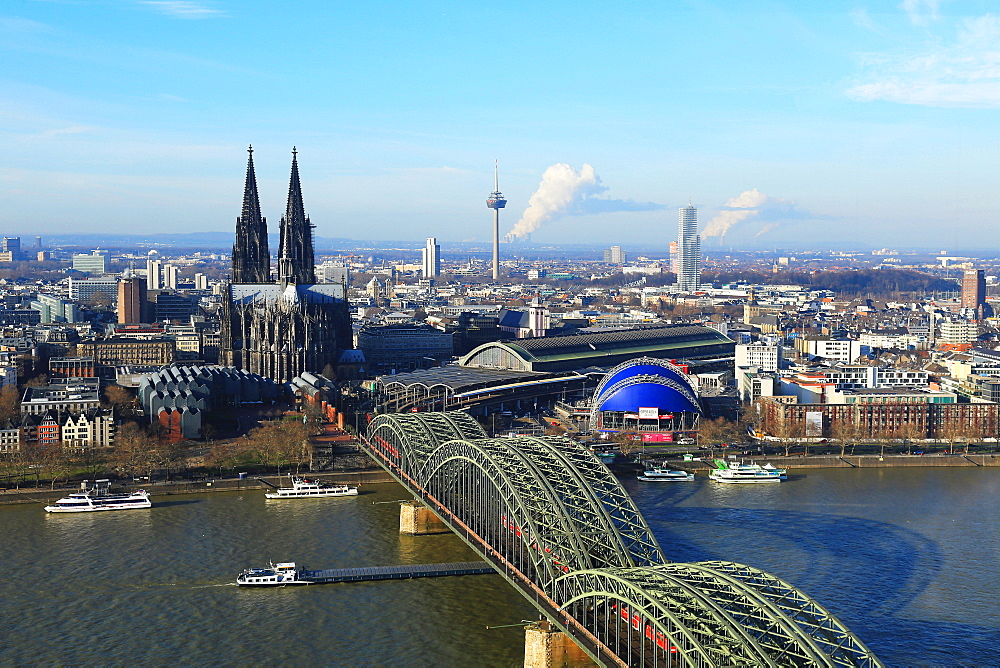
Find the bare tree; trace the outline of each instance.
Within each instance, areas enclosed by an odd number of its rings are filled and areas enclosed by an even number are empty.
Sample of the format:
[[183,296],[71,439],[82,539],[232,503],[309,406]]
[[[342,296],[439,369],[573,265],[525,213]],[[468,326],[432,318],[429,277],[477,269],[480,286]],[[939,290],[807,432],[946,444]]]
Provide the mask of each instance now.
[[0,391],[0,421],[4,421],[20,417],[20,393],[17,385],[11,384],[3,387]]
[[912,446],[914,442],[927,436],[922,429],[916,424],[912,422],[904,422],[894,430],[893,435],[902,440],[907,449],[908,454],[912,452]]
[[774,434],[781,442],[784,447],[786,457],[790,456],[790,451],[796,439],[803,437],[805,430],[804,422],[797,420],[786,419],[776,424],[774,430]]
[[613,440],[617,445],[620,452],[626,457],[637,450],[641,445],[641,440],[635,440],[639,437],[637,433],[633,431],[623,431],[615,434]]
[[118,471],[127,476],[151,475],[156,459],[154,451],[157,444],[150,437],[139,425],[133,422],[128,422],[121,425],[116,436],[114,445],[111,455],[111,462]]
[[116,416],[130,416],[134,415],[136,398],[128,389],[118,385],[109,385],[105,390],[105,403],[114,410]]
[[75,468],[71,457],[67,451],[59,444],[55,444],[39,448],[39,465],[44,473],[50,480],[50,489],[54,489],[58,481],[67,479],[71,475]]

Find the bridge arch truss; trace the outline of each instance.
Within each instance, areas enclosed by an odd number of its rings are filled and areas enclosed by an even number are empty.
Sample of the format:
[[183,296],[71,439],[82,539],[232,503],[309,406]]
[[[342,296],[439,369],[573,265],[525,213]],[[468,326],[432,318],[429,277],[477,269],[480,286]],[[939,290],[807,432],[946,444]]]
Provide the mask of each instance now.
[[368,452],[417,498],[421,500],[554,623],[602,665],[673,666],[881,666],[872,653],[832,615],[798,589],[762,571],[729,562],[669,563],[638,509],[613,475],[591,452],[563,437],[488,438],[477,422],[462,412],[381,415],[370,424],[366,444]]

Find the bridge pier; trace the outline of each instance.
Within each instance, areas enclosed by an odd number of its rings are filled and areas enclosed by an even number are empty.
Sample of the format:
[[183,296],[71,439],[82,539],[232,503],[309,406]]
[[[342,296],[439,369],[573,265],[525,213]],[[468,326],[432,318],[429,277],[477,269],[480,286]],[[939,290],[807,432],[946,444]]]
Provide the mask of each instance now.
[[422,535],[447,533],[451,530],[426,506],[418,501],[414,500],[400,504],[400,533],[415,535]]
[[549,621],[539,621],[525,627],[525,645],[524,668],[583,668],[597,665],[587,655],[570,637],[557,629]]

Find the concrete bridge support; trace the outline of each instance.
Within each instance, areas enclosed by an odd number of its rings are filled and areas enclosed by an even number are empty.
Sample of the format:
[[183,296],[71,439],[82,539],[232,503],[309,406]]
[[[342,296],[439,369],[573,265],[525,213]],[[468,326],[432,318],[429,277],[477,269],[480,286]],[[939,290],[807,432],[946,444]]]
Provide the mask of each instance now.
[[557,629],[549,621],[541,621],[528,625],[525,629],[525,645],[524,668],[581,668],[593,666],[597,666],[571,638]]
[[402,503],[400,507],[400,533],[415,535],[423,535],[445,533],[451,531],[430,509],[417,500]]

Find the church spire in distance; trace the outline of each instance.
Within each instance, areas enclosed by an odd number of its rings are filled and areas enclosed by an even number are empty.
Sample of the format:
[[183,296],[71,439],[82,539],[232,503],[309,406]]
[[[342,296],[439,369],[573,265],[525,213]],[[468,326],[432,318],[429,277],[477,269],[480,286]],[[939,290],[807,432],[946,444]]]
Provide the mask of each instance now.
[[254,149],[250,146],[243,203],[241,215],[237,220],[235,242],[232,255],[232,279],[234,283],[265,283],[270,281],[270,260],[267,236],[266,219],[261,216],[260,206],[252,154]]
[[281,220],[279,262],[279,280],[283,282],[293,282],[299,284],[315,284],[314,261],[314,253],[312,237],[312,227],[309,218],[305,215],[297,161],[297,150],[293,147],[292,154],[293,156],[288,197],[285,215]]

